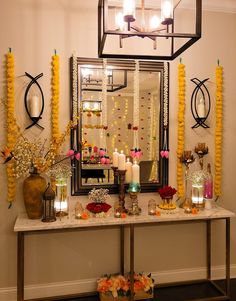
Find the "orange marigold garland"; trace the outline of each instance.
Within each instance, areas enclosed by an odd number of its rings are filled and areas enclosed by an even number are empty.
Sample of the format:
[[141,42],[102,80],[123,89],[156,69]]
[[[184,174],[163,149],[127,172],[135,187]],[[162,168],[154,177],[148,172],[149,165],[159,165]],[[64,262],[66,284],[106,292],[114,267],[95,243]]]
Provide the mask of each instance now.
[[221,194],[221,183],[222,161],[222,132],[223,124],[222,120],[223,114],[223,70],[222,66],[220,66],[218,61],[218,64],[216,68],[216,117],[215,138],[215,172],[214,189],[216,197],[219,197]]
[[[15,114],[15,110],[14,87],[14,58],[13,54],[10,49],[6,56],[6,78],[7,82],[6,85],[7,89],[6,106],[6,110],[7,114],[6,118],[7,126],[7,149],[11,150],[14,148],[17,136],[17,128]],[[9,161],[6,168],[7,172],[8,186],[8,191],[7,198],[10,203],[14,202],[16,190],[16,180],[15,176],[13,163]]]
[[52,78],[51,82],[52,96],[51,104],[52,108],[52,139],[55,144],[56,151],[58,151],[58,140],[60,139],[59,122],[59,102],[60,88],[59,69],[59,57],[56,53],[56,50],[55,53],[52,57]]
[[185,112],[185,85],[186,87],[185,78],[185,65],[181,63],[181,60],[180,63],[178,67],[178,98],[179,102],[178,113],[178,132],[177,153],[177,187],[178,195],[179,197],[183,197],[185,192],[184,190],[183,171],[183,165],[181,161],[181,158],[184,151],[184,138],[185,126],[184,122]]

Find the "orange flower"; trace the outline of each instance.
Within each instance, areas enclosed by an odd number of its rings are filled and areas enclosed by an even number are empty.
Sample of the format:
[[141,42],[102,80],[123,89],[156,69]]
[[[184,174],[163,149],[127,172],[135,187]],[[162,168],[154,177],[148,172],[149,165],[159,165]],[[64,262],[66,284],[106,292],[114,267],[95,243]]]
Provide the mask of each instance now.
[[192,208],[192,214],[196,215],[197,213],[198,215],[198,209],[196,208]]
[[156,216],[160,216],[161,214],[161,212],[160,211],[156,211]]
[[89,216],[87,212],[83,212],[81,215],[81,219],[84,219],[85,220],[89,218]]
[[123,212],[122,214],[121,212],[121,218],[126,218],[127,216],[127,214]]

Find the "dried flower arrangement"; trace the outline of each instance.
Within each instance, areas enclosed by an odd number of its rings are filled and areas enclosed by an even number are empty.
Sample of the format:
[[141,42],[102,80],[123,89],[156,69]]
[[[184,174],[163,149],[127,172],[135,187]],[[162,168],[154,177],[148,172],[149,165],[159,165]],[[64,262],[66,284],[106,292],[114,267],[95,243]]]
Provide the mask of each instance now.
[[96,214],[101,213],[107,213],[108,211],[111,207],[111,205],[107,204],[106,201],[110,199],[109,192],[109,191],[110,190],[101,188],[102,189],[95,189],[95,188],[90,191],[88,196],[89,198],[90,203],[88,205],[87,203],[86,209],[92,213]]

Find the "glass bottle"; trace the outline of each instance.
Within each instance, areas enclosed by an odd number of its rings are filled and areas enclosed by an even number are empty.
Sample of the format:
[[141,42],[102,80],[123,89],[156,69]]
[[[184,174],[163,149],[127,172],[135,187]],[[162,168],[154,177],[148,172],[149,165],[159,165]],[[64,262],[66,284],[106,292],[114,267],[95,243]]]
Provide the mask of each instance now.
[[213,177],[211,173],[211,167],[210,163],[208,163],[207,168],[207,173],[206,178],[204,182],[204,198],[207,199],[212,199],[213,197]]

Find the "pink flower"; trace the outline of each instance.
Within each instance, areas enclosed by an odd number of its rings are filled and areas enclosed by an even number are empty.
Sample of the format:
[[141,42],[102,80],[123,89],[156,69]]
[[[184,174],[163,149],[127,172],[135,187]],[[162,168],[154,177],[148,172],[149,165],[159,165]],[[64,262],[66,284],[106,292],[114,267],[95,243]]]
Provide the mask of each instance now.
[[108,158],[106,158],[106,160],[105,164],[110,164],[110,159]]
[[95,145],[93,149],[94,153],[97,153],[98,151],[98,147],[96,146]]
[[101,164],[106,164],[106,158],[104,157],[102,157],[100,161],[101,161]]
[[78,162],[80,159],[80,153],[79,152],[75,154],[75,158]]
[[76,158],[74,159],[79,160],[80,160],[80,153],[78,152],[73,151],[75,150],[68,150],[67,155],[66,153],[67,157],[68,157],[72,159]]

